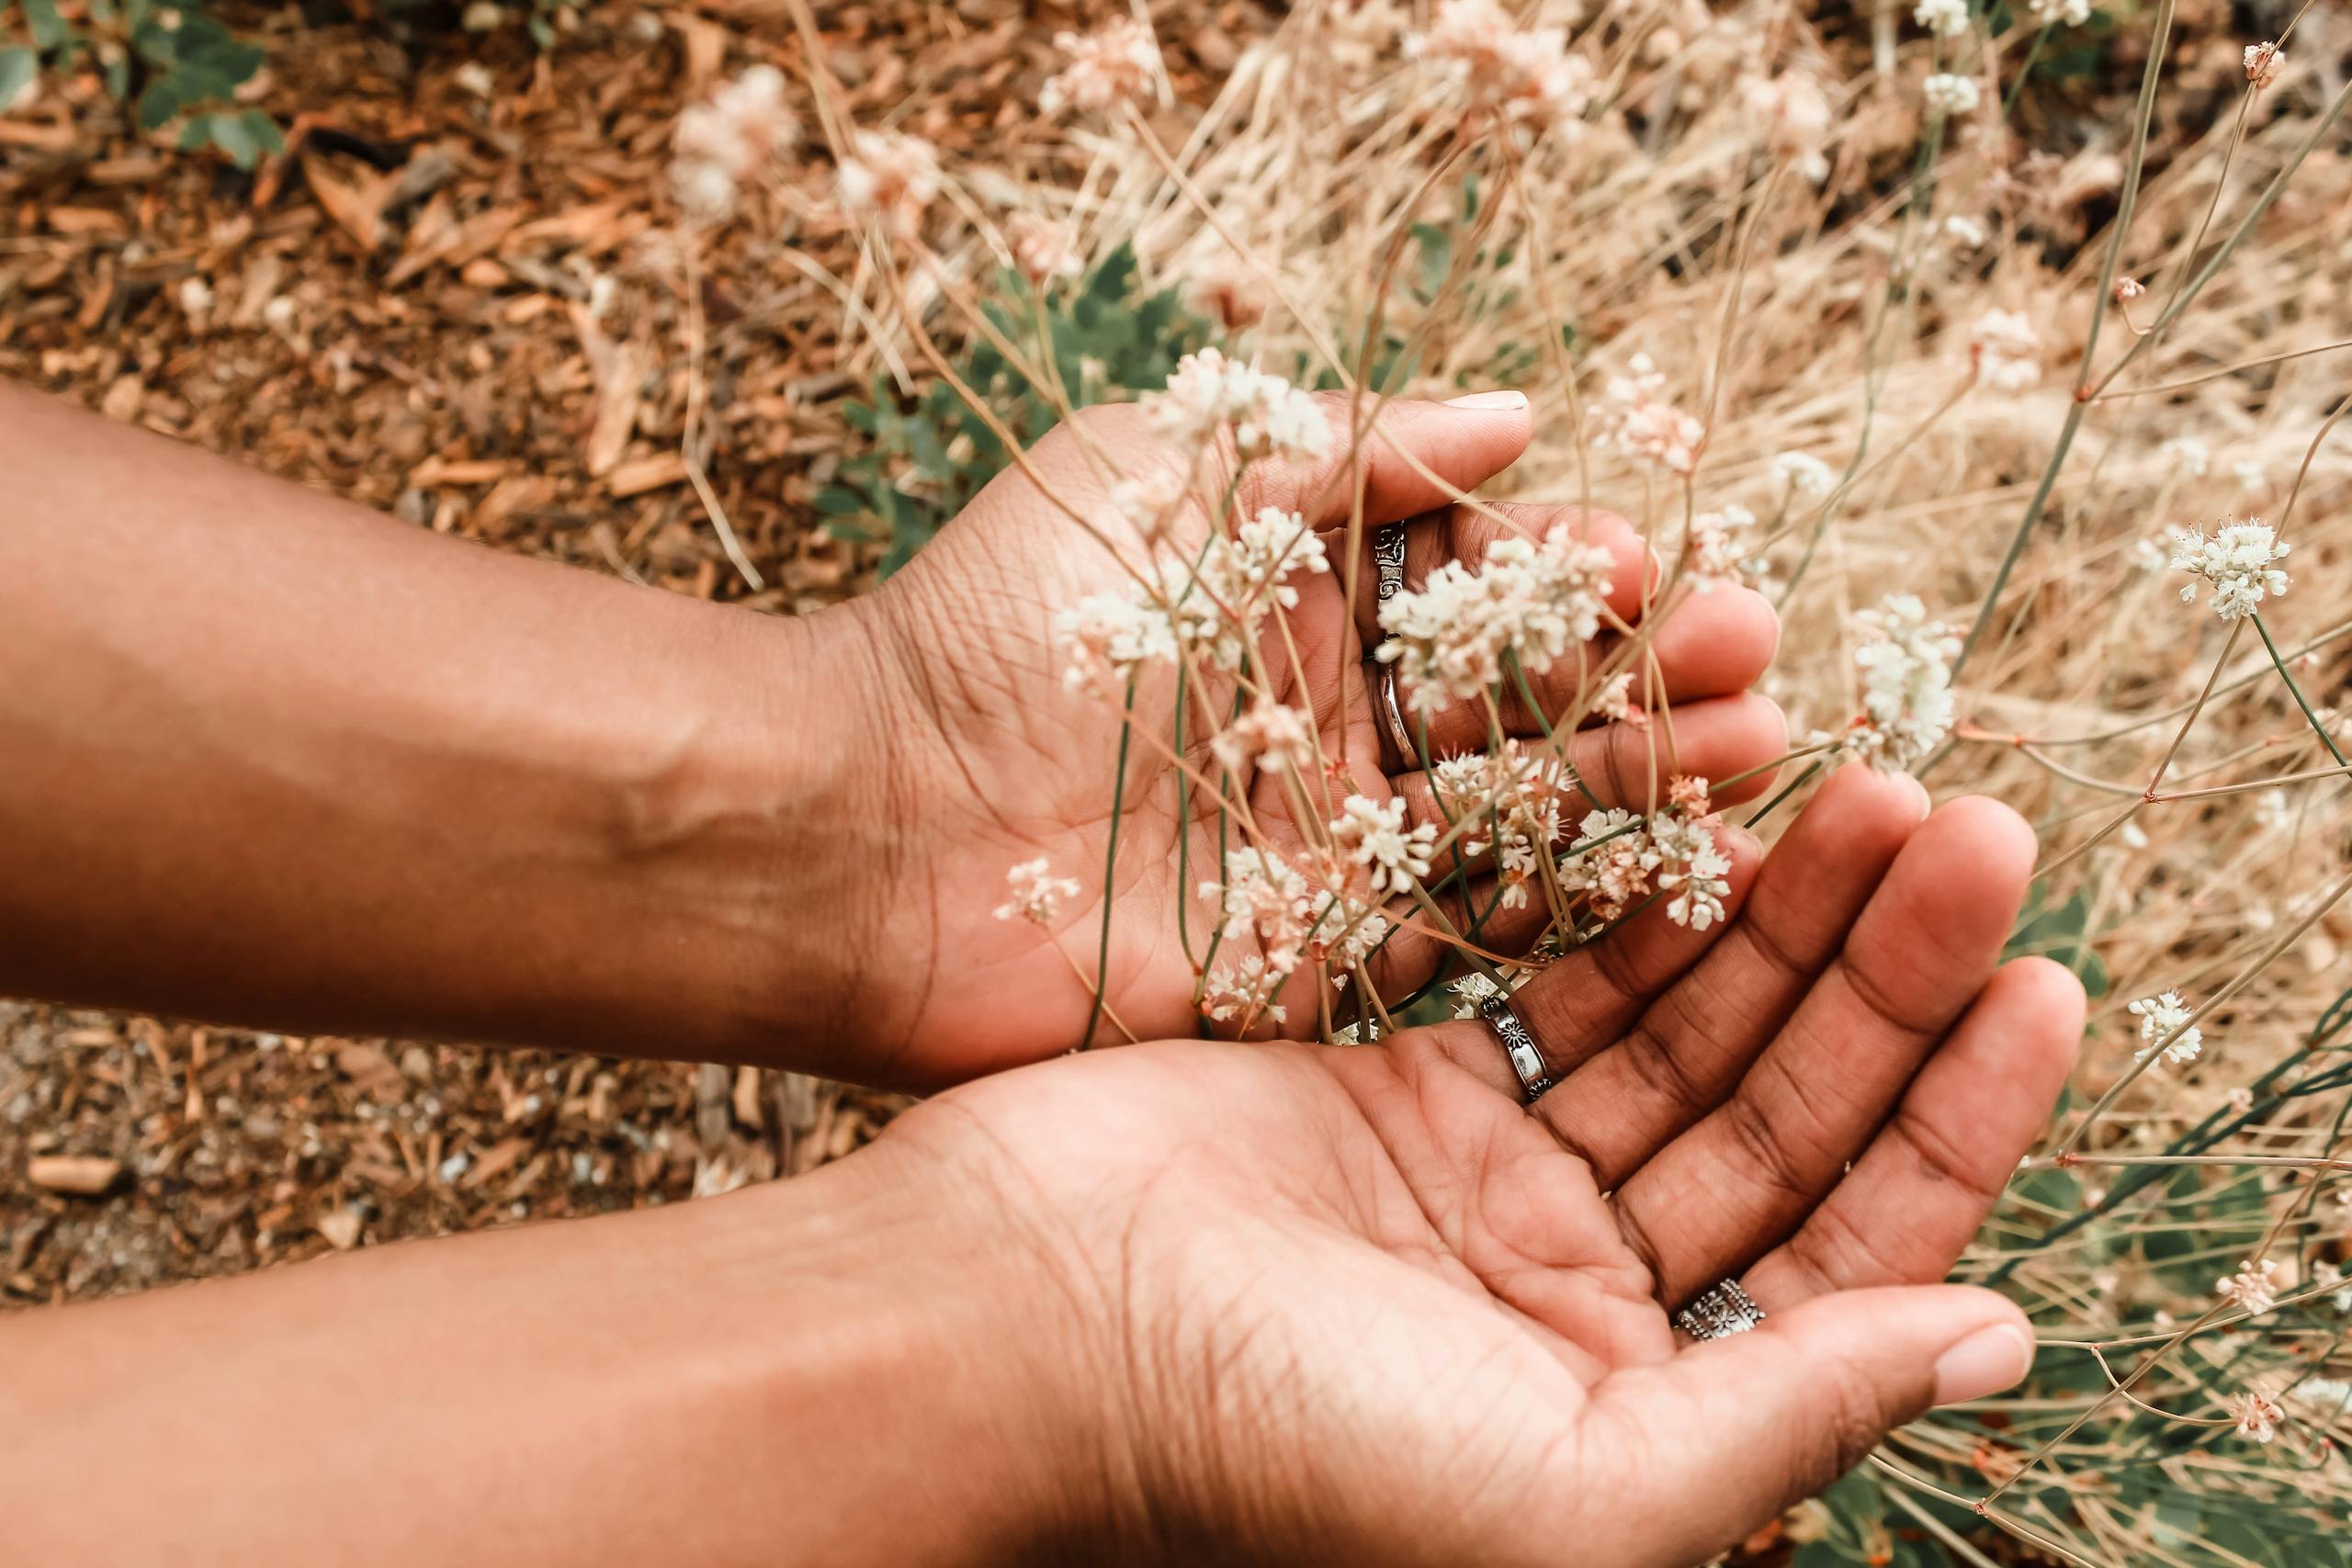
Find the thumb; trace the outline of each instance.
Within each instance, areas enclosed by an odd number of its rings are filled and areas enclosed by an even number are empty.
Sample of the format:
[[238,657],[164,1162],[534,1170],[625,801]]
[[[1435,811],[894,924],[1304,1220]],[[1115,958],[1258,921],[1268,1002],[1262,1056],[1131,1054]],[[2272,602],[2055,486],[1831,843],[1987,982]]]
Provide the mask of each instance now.
[[1634,1439],[1616,1446],[1629,1465],[1615,1495],[1649,1505],[1625,1507],[1623,1516],[1645,1521],[1642,1541],[1628,1543],[1627,1562],[1703,1562],[1781,1510],[1822,1490],[1861,1461],[1890,1430],[1936,1405],[1985,1397],[2019,1382],[2030,1367],[2035,1344],[2024,1316],[2012,1303],[1987,1290],[1941,1285],[1856,1291],[1824,1296],[1771,1316],[1753,1331],[1692,1346],[1663,1364],[1608,1380],[1592,1414]]
[[1518,459],[1532,435],[1532,414],[1524,393],[1504,390],[1475,393],[1448,401],[1380,400],[1371,393],[1323,392],[1315,397],[1330,430],[1330,452],[1320,460],[1259,464],[1246,473],[1247,510],[1271,504],[1299,512],[1316,527],[1336,526],[1351,519],[1357,480],[1363,486],[1365,521],[1383,524],[1445,506]]

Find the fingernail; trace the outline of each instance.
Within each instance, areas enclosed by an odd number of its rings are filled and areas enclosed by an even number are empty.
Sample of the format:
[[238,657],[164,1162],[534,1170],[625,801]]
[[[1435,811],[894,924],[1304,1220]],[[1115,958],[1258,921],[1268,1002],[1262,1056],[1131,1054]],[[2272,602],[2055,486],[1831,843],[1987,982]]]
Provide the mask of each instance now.
[[1446,400],[1446,406],[1473,411],[1498,411],[1525,409],[1528,405],[1528,400],[1522,391],[1505,389],[1474,393]]
[[2034,1344],[2025,1332],[2013,1324],[2003,1323],[1979,1329],[1946,1350],[1934,1365],[1934,1403],[1939,1405],[1983,1398],[2015,1385],[2024,1378],[2034,1359]]

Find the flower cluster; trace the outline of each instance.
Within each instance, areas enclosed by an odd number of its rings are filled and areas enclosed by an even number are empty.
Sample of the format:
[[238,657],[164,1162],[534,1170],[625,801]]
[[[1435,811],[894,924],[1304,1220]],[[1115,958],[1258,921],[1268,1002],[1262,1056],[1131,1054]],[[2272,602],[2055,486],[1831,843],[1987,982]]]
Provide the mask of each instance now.
[[1025,210],[1014,213],[1006,223],[1006,238],[1016,269],[1035,285],[1080,276],[1084,264],[1070,225]]
[[2138,999],[2129,1004],[2128,1012],[2140,1019],[2139,1034],[2144,1047],[2153,1047],[2158,1041],[2169,1041],[2163,1053],[2167,1061],[2180,1066],[2195,1061],[2201,1050],[2201,1030],[2188,1022],[2192,1014],[2178,992],[2168,990],[2155,997]]
[[1460,87],[1475,109],[1541,130],[1571,126],[1581,119],[1593,97],[1594,75],[1589,63],[1567,51],[1565,28],[1521,28],[1498,0],[1442,0],[1429,31],[1407,39],[1408,56],[1434,64]]
[[1396,664],[1410,687],[1408,702],[1422,716],[1435,712],[1448,697],[1473,698],[1502,680],[1504,653],[1513,653],[1525,671],[1539,672],[1597,633],[1603,614],[1612,558],[1605,548],[1578,542],[1566,526],[1557,526],[1540,541],[1510,536],[1490,543],[1485,562],[1474,569],[1455,560],[1443,563],[1429,575],[1422,590],[1399,592],[1379,607],[1379,622],[1388,636],[1377,657]]
[[1385,806],[1361,795],[1351,795],[1343,802],[1341,814],[1329,824],[1334,849],[1351,863],[1370,871],[1370,888],[1374,895],[1408,892],[1415,881],[1427,875],[1436,829],[1426,822],[1408,829],[1404,824],[1406,802],[1393,796]]
[[871,218],[901,236],[911,237],[920,231],[926,209],[939,193],[941,179],[936,147],[921,138],[896,131],[859,130],[851,136],[851,155],[840,164],[837,176],[840,199],[848,211]]
[[1431,771],[1432,783],[1442,807],[1452,819],[1469,819],[1458,847],[1467,858],[1493,852],[1502,908],[1518,908],[1530,902],[1529,887],[1539,871],[1545,850],[1561,837],[1560,795],[1568,770],[1555,752],[1523,753],[1517,740],[1507,739],[1499,751],[1442,759]]
[[1638,460],[1648,461],[1673,474],[1691,472],[1707,432],[1700,421],[1677,410],[1660,395],[1666,379],[1647,355],[1635,355],[1629,362],[1627,375],[1610,377],[1591,419],[1595,447]]
[[1100,111],[1143,98],[1151,91],[1159,69],[1159,53],[1149,26],[1136,19],[1123,19],[1086,36],[1065,31],[1055,38],[1056,47],[1070,59],[1068,67],[1046,83],[1039,97],[1040,107],[1050,116],[1068,106],[1085,111]]
[[1827,463],[1806,453],[1791,452],[1778,455],[1773,460],[1773,473],[1776,485],[1788,496],[1818,499],[1827,495],[1836,485],[1836,474]]
[[1950,684],[1950,667],[1962,644],[1946,625],[1928,620],[1922,601],[1912,595],[1893,595],[1876,610],[1858,612],[1853,619],[1866,639],[1855,651],[1856,663],[1862,672],[1864,715],[1850,730],[1845,744],[1856,753],[1889,769],[1905,769],[1939,744],[1953,724],[1954,702]]
[[[2211,605],[2216,615],[2226,623],[2256,612],[2266,597],[2283,596],[2289,589],[2289,575],[2276,565],[2291,547],[2278,541],[2274,528],[2256,518],[2244,523],[2226,525],[2209,536],[2201,531],[2181,531],[2170,564],[2174,569],[2189,572],[2213,588]],[[2184,604],[2197,601],[2197,582],[2183,585],[2180,596]]]
[[1307,717],[1300,709],[1261,696],[1252,706],[1213,739],[1212,753],[1225,770],[1238,775],[1261,759],[1274,768],[1287,767],[1303,777],[1314,767],[1316,746]]
[[2276,41],[2266,41],[2245,47],[2243,56],[2245,73],[2253,89],[2258,91],[2270,85],[2286,60],[2286,53]]
[[1203,897],[1219,900],[1224,940],[1238,942],[1255,936],[1263,965],[1275,975],[1287,976],[1303,963],[1329,963],[1345,969],[1362,962],[1386,937],[1388,922],[1367,902],[1342,892],[1315,887],[1305,874],[1275,854],[1258,847],[1228,851],[1222,882],[1205,881],[1199,886]]
[[2093,9],[2090,0],[2026,0],[2025,8],[2028,18],[2036,26],[2048,27],[2063,26],[2078,27],[2087,22]]
[[1317,400],[1285,380],[1228,358],[1213,347],[1183,356],[1161,391],[1148,394],[1142,402],[1157,430],[1182,446],[1198,446],[1231,425],[1239,455],[1246,460],[1275,455],[1318,458],[1328,454],[1331,439],[1329,425]]
[[1969,340],[1972,372],[1981,383],[2000,390],[2023,390],[2035,385],[2041,379],[2042,345],[2039,335],[2022,313],[1998,309],[1984,312],[1972,326]]
[[2276,1261],[2268,1258],[2242,1261],[2236,1273],[2216,1280],[2214,1290],[2222,1300],[2242,1310],[2251,1317],[2259,1317],[2272,1311],[2276,1303]]
[[992,912],[998,920],[1023,919],[1042,926],[1050,924],[1058,915],[1061,899],[1076,897],[1081,889],[1075,880],[1052,875],[1047,859],[1042,857],[1013,865],[1006,874],[1012,897]]
[[1928,76],[1923,83],[1923,97],[1931,111],[1949,117],[1963,116],[1973,111],[1981,100],[1980,90],[1975,81],[1967,75],[1951,73],[1936,73]]
[[1918,0],[1913,13],[1915,22],[1936,38],[1950,40],[1964,36],[1970,28],[1969,0]]
[[2224,1403],[2225,1410],[2233,1422],[2235,1434],[2245,1439],[2266,1445],[2274,1441],[2285,1414],[2278,1404],[2258,1391],[2247,1391],[2230,1396]]
[[1749,77],[1744,91],[1747,111],[1758,123],[1772,151],[1792,161],[1802,176],[1817,185],[1828,178],[1829,164],[1824,151],[1833,119],[1831,105],[1815,78],[1798,71],[1770,77]]
[[741,186],[758,178],[779,154],[789,151],[797,141],[800,128],[785,104],[786,78],[774,67],[755,64],[718,89],[708,102],[689,107],[680,115],[673,139],[673,156],[668,171],[673,191],[691,222],[715,224],[733,213]]
[[1706,592],[1721,582],[1738,581],[1739,570],[1736,537],[1754,525],[1756,518],[1747,509],[1732,503],[1720,511],[1699,513],[1690,522],[1688,551],[1683,564],[1698,592]]
[[1713,839],[1714,818],[1707,813],[1703,781],[1677,781],[1678,803],[1646,818],[1623,809],[1606,808],[1589,812],[1579,825],[1578,846],[1563,858],[1560,869],[1562,886],[1584,897],[1595,916],[1606,923],[1622,918],[1653,891],[1671,894],[1667,913],[1674,922],[1702,932],[1724,918],[1730,863]]

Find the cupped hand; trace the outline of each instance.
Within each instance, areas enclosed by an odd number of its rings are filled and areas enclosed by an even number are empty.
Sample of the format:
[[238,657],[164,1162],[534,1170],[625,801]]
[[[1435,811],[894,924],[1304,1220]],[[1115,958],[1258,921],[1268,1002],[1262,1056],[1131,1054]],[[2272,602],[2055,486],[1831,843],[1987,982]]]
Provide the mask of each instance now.
[[[1853,1465],[1886,1431],[1938,1403],[1986,1396],[2023,1375],[2032,1347],[2022,1314],[1994,1293],[1939,1284],[2039,1130],[2072,1061],[2085,1003],[2072,975],[2041,959],[1996,966],[2034,857],[2030,832],[2004,807],[1963,798],[1928,815],[1917,785],[1850,767],[1835,775],[1767,861],[1736,834],[1735,919],[1702,935],[1647,913],[1543,973],[1515,998],[1557,1082],[1528,1108],[1491,1036],[1475,1021],[1403,1032],[1371,1047],[1178,1043],[1091,1054],[982,1080],[917,1108],[885,1136],[1012,1214],[1009,1265],[1032,1289],[1027,1332],[1051,1344],[1064,1425],[1062,1495],[1117,1561],[1683,1564],[1701,1561]],[[1770,1316],[1754,1331],[1696,1345],[1676,1334],[1674,1310],[1721,1278],[1736,1277]]]
[[[1172,759],[1216,778],[1208,742],[1232,705],[1232,686],[1209,672],[1205,696],[1181,713],[1173,673],[1138,684],[1121,785],[1122,702],[1066,686],[1055,623],[1087,596],[1127,591],[1133,580],[1108,543],[1136,562],[1144,554],[1112,496],[1119,479],[1187,473],[1188,455],[1163,443],[1138,407],[1087,410],[989,485],[915,562],[862,608],[888,693],[876,703],[902,840],[894,853],[865,1021],[880,1039],[862,1043],[853,1075],[929,1087],[1060,1052],[1086,1039],[1184,1037],[1196,1032],[1195,983],[1217,917],[1199,885],[1216,878],[1221,844],[1243,841]],[[1654,605],[1657,567],[1623,519],[1560,506],[1475,507],[1452,502],[1516,459],[1532,428],[1523,398],[1386,404],[1348,463],[1349,402],[1324,398],[1335,453],[1317,466],[1261,461],[1240,471],[1235,514],[1271,505],[1299,512],[1324,536],[1333,570],[1292,580],[1301,593],[1283,644],[1269,633],[1278,700],[1315,715],[1321,755],[1344,761],[1331,795],[1401,796],[1417,820],[1443,823],[1419,757],[1399,756],[1362,664],[1377,639],[1371,530],[1408,519],[1406,573],[1415,587],[1443,559],[1480,560],[1497,537],[1568,527],[1613,556],[1610,605],[1623,626],[1654,617],[1645,655],[1632,661],[1636,704],[1671,709],[1670,723],[1586,722],[1566,751],[1593,802],[1645,809],[1674,773],[1745,780],[1716,797],[1728,804],[1764,789],[1786,739],[1775,705],[1747,690],[1770,661],[1778,624],[1762,597],[1733,585]],[[1511,694],[1498,706],[1506,732],[1531,742],[1580,704],[1626,634],[1606,626],[1578,658],[1558,661],[1532,682],[1543,716]],[[1011,866],[1038,858],[1082,888],[1046,926],[993,920]],[[1267,772],[1234,783],[1274,852],[1287,854],[1306,840],[1295,793]],[[1424,985],[1445,955],[1441,941],[1407,932],[1379,951],[1370,978],[1390,1000]],[[1485,749],[1490,733],[1484,706],[1454,702],[1427,718],[1429,757]],[[1544,920],[1541,899],[1498,912],[1480,939],[1498,951],[1525,947]],[[1177,513],[1168,550],[1196,551],[1211,523],[1206,505]],[[1496,904],[1491,875],[1457,885],[1445,913]],[[1205,459],[1192,491],[1217,498],[1233,471],[1229,456]],[[1118,836],[1106,966],[1100,943],[1113,832]],[[1355,570],[1345,558],[1359,478],[1363,499]],[[1293,1037],[1313,1032],[1316,1006],[1288,1009]],[[1092,981],[1108,969],[1107,1012],[1095,1015]]]

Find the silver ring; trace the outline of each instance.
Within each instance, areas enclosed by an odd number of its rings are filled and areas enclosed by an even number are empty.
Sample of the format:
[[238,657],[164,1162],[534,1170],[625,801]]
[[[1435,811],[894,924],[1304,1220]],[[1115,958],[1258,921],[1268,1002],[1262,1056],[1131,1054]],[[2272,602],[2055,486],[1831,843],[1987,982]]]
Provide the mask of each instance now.
[[1375,586],[1376,604],[1384,604],[1405,589],[1406,525],[1402,521],[1380,525],[1374,534],[1373,550],[1376,574]]
[[1676,1325],[1698,1340],[1716,1339],[1756,1329],[1768,1316],[1736,1280],[1725,1278],[1694,1299],[1675,1317]]
[[1554,1087],[1539,1048],[1505,998],[1499,995],[1487,997],[1479,1003],[1479,1014],[1502,1047],[1530,1106]]
[[1404,716],[1397,694],[1395,665],[1375,657],[1365,660],[1365,678],[1372,694],[1377,720],[1396,753],[1401,770],[1410,771],[1418,766],[1419,749]]

